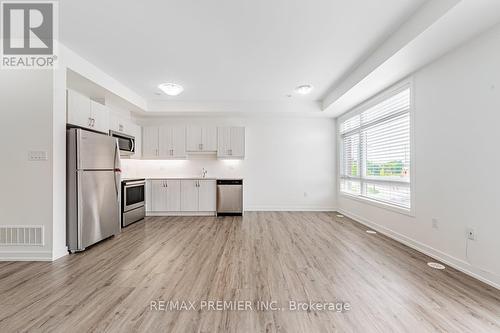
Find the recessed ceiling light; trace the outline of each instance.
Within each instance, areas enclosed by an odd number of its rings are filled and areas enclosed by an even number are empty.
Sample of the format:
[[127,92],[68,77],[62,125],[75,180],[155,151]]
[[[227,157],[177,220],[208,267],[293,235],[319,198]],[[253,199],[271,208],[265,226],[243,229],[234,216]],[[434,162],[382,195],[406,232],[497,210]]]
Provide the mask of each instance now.
[[166,94],[170,96],[176,96],[182,93],[184,89],[181,85],[173,83],[162,83],[164,84],[161,84],[157,87],[160,89]]
[[301,85],[295,88],[295,92],[299,94],[305,95],[310,93],[313,89],[313,86],[308,84],[304,85]]

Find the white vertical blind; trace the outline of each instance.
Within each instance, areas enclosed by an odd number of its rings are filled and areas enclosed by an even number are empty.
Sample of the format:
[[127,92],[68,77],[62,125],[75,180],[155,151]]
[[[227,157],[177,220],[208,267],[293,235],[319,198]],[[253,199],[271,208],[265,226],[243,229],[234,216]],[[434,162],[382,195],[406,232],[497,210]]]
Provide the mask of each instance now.
[[349,117],[340,123],[339,128],[341,135],[341,155],[340,190],[345,193],[358,196],[408,209],[411,208],[410,175],[410,142],[410,88],[405,88],[374,105]]

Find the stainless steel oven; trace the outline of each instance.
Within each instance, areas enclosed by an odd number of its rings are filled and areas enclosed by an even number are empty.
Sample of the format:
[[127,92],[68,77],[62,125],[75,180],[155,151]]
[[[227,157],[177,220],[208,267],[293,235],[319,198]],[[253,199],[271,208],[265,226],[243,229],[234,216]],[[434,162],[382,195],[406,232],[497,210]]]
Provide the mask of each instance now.
[[144,219],[145,215],[145,179],[132,179],[128,180],[122,180],[122,227],[129,225],[142,219]]
[[110,131],[110,135],[115,138],[116,138],[121,156],[129,156],[134,154],[135,152],[135,137],[119,132],[114,131]]

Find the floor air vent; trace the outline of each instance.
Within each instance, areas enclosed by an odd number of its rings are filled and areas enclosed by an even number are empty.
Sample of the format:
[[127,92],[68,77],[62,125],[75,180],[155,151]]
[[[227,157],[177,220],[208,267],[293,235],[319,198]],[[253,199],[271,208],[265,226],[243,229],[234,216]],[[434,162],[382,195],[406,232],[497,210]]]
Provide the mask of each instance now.
[[44,239],[43,226],[0,226],[0,245],[12,245],[35,246],[39,246],[44,244]]

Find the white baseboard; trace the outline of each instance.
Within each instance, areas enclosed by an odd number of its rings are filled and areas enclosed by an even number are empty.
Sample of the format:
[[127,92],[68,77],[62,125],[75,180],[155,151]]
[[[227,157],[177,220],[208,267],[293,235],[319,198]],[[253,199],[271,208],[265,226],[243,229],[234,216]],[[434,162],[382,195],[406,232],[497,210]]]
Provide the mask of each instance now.
[[52,261],[52,251],[0,251],[0,261]]
[[[337,210],[344,215],[362,224],[371,228],[384,235],[405,245],[426,255],[444,263],[468,275],[493,287],[500,290],[500,281],[492,281],[492,278],[481,275],[481,270],[462,260],[449,255],[441,251],[424,244],[371,221],[356,214],[340,208]],[[492,273],[485,273],[491,275],[491,274]]]
[[152,216],[150,217],[159,216],[215,216],[217,212],[146,212],[146,216]]
[[251,207],[253,206],[249,207],[245,207],[245,211],[285,211],[302,212],[300,211],[307,212],[331,212],[336,211],[336,208],[332,207],[303,207],[291,206],[287,207],[282,206],[276,207],[278,206],[257,206]]
[[[282,206],[255,206],[253,207],[245,207],[244,211],[254,212],[259,211],[264,211],[268,212],[273,211],[279,211],[286,212],[284,211],[299,212],[332,212],[337,210],[333,207],[306,207],[288,206],[290,207]],[[146,216],[215,216],[217,212],[150,212],[146,212]]]
[[54,261],[69,254],[67,246],[64,247],[59,249],[58,249],[53,252],[52,259]]

